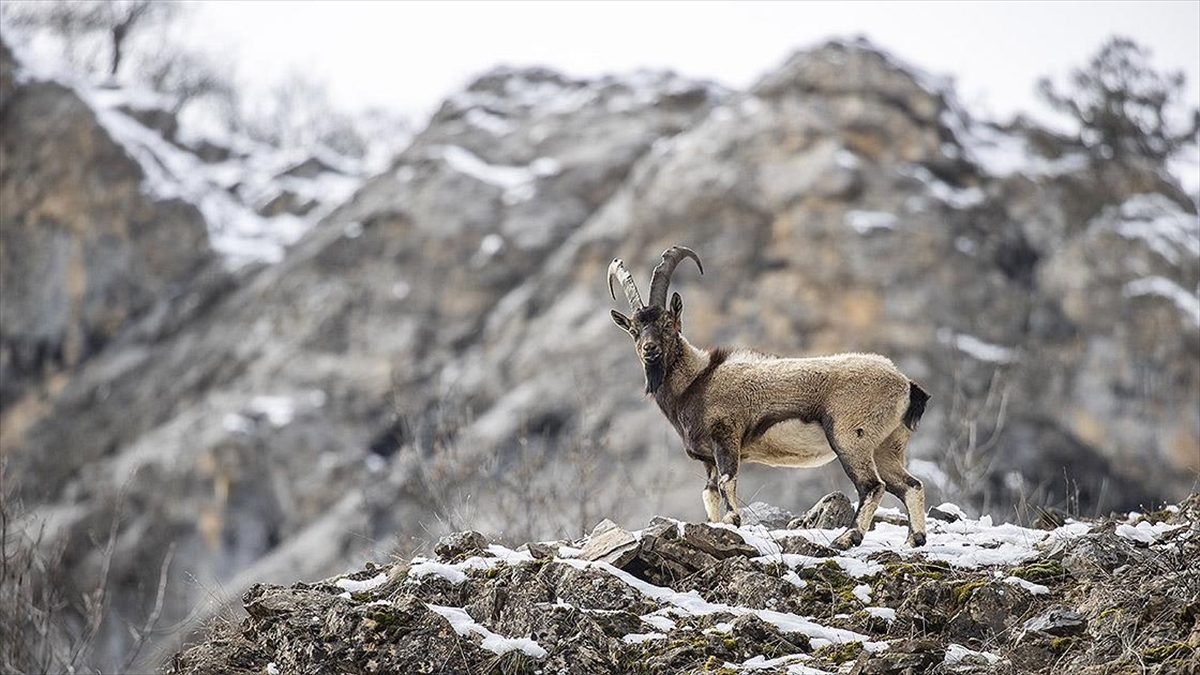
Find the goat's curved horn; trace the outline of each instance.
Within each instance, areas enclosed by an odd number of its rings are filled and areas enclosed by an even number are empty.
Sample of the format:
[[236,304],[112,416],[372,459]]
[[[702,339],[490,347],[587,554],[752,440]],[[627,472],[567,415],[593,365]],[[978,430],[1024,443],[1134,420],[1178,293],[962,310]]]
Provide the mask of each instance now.
[[702,275],[703,267],[700,259],[696,253],[689,248],[676,245],[663,252],[661,261],[653,270],[649,294],[650,298],[649,305],[665,307],[670,279],[677,265],[685,258],[692,258],[696,263]]
[[608,269],[608,281],[610,292],[614,300],[616,298],[613,286],[614,279],[621,285],[631,308],[635,311],[645,307],[636,284],[631,275],[625,267],[623,261],[619,258],[613,260]]

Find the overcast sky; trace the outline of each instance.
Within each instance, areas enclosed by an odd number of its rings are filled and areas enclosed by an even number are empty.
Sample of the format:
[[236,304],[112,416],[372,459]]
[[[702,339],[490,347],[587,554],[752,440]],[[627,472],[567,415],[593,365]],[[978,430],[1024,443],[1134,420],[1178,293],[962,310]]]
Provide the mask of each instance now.
[[790,53],[832,37],[865,36],[913,64],[956,79],[961,97],[975,111],[1006,117],[1015,112],[1040,110],[1032,89],[1038,76],[1064,73],[1082,62],[1112,33],[1127,35],[1152,49],[1155,66],[1186,71],[1189,101],[1200,105],[1200,2],[800,2],[435,2],[234,2],[205,0],[189,21],[189,38],[234,62],[241,79],[263,88],[293,70],[327,81],[337,106],[352,109],[381,105],[423,119],[450,93],[463,87],[473,76],[497,64],[549,66],[579,77],[646,68],[664,68],[742,89],[783,62]]

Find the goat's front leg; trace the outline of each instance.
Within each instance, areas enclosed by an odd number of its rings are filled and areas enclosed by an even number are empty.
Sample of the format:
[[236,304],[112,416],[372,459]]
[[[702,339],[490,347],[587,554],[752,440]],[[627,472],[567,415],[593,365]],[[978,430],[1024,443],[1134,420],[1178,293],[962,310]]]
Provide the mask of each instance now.
[[721,498],[718,486],[717,469],[714,463],[705,461],[705,465],[707,480],[702,496],[707,518],[709,522],[719,522],[721,519]]
[[712,444],[717,476],[717,483],[724,499],[728,512],[722,521],[738,527],[741,523],[740,509],[737,497],[737,477],[739,462],[739,447],[732,433],[719,424],[714,430]]

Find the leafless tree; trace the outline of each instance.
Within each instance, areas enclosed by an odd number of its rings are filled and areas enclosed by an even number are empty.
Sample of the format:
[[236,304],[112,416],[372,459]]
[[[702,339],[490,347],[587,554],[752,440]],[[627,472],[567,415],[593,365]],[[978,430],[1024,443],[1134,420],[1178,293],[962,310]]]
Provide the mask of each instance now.
[[308,74],[293,72],[281,79],[265,97],[245,98],[238,114],[237,130],[260,142],[286,149],[296,149],[309,152],[316,148],[325,148],[347,157],[364,158],[380,147],[396,150],[411,136],[411,125],[405,117],[377,108],[355,113],[349,112],[335,105],[326,83]]
[[167,94],[175,99],[173,112],[177,114],[190,103],[200,99],[209,98],[219,103],[236,104],[236,90],[228,74],[232,67],[220,67],[210,58],[200,53],[166,48],[140,58],[135,65],[139,79],[156,92]]
[[184,6],[178,3],[161,0],[53,0],[44,2],[12,3],[9,13],[14,25],[47,30],[63,39],[69,53],[78,55],[81,43],[93,39],[101,40],[107,45],[106,73],[114,80],[126,58],[129,41],[132,35],[150,26],[163,24],[177,17]]
[[1081,141],[1105,158],[1122,159],[1138,156],[1160,164],[1195,142],[1200,128],[1200,109],[1185,110],[1188,120],[1180,127],[1169,119],[1180,106],[1185,80],[1183,72],[1157,71],[1150,66],[1148,50],[1128,38],[1113,37],[1100,48],[1087,65],[1072,72],[1067,90],[1060,90],[1048,78],[1040,80],[1038,86],[1041,96],[1052,106],[1076,119],[1081,124]]

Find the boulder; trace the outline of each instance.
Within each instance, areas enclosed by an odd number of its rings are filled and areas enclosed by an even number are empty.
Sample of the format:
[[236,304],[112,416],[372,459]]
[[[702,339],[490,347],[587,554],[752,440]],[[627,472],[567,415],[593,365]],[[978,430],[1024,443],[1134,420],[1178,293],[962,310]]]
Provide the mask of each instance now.
[[488,540],[483,534],[473,531],[465,531],[450,534],[440,538],[434,547],[435,554],[440,558],[446,560],[457,560],[486,551]]
[[791,521],[788,525],[788,529],[832,529],[850,527],[854,524],[855,510],[847,496],[840,492],[827,494],[802,516]]
[[984,644],[1006,635],[1008,631],[1029,608],[1033,601],[1031,593],[1023,588],[1006,582],[995,581],[986,583],[972,582],[962,583],[955,586],[953,592],[959,607],[947,625],[947,632],[963,639],[975,639]]

